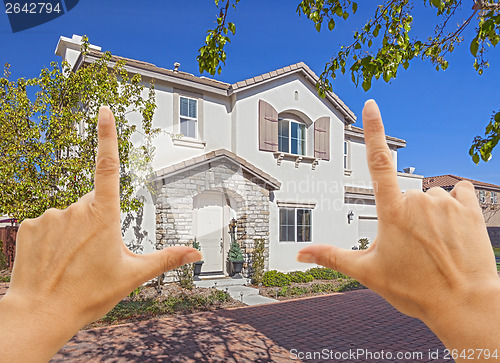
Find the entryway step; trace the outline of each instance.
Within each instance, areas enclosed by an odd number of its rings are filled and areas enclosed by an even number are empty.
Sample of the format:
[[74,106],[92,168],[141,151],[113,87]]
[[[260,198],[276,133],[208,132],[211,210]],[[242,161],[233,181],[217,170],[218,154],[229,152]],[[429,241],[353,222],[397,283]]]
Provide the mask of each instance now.
[[247,305],[257,305],[277,302],[277,300],[259,295],[259,290],[245,285],[250,285],[250,279],[243,278],[239,279],[227,278],[211,279],[194,281],[196,287],[215,288],[221,291],[227,291],[230,296],[234,299],[242,302]]
[[241,286],[250,284],[250,283],[249,279],[244,278],[240,279],[235,279],[226,277],[224,278],[219,278],[215,279],[213,278],[209,279],[205,279],[198,281],[194,281],[195,286],[198,287],[203,287],[207,288],[214,287],[218,288],[220,287],[237,286]]

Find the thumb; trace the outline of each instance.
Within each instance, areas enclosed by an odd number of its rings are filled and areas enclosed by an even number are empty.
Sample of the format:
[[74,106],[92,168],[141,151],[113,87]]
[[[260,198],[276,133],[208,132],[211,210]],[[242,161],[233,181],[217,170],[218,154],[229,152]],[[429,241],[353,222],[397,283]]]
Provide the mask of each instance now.
[[306,247],[299,251],[296,258],[298,262],[309,263],[314,263],[333,269],[358,280],[364,273],[366,250],[349,250],[329,245],[318,244]]
[[167,271],[172,270],[186,264],[193,263],[202,260],[202,253],[193,248],[185,246],[173,246],[162,250],[142,255],[135,255],[135,267],[133,270],[137,272],[133,277],[139,285],[158,276]]

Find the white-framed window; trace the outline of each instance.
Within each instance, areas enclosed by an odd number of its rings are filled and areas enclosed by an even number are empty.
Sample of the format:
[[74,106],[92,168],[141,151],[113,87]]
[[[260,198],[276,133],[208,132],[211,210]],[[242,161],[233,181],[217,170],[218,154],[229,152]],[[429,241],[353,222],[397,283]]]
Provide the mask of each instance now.
[[344,169],[348,169],[348,142],[346,141],[344,141]]
[[279,242],[312,242],[312,209],[298,208],[280,208],[279,211]]
[[497,204],[497,192],[491,192],[491,204]]
[[186,137],[195,139],[199,136],[197,135],[198,121],[198,101],[197,99],[181,96],[180,99],[179,117],[180,123],[180,132]]
[[480,203],[485,203],[486,199],[486,194],[484,190],[480,190],[479,193],[479,199]]
[[299,155],[305,155],[306,145],[306,133],[305,124],[301,123],[291,120],[283,119],[279,119],[278,124],[278,151],[288,153]]

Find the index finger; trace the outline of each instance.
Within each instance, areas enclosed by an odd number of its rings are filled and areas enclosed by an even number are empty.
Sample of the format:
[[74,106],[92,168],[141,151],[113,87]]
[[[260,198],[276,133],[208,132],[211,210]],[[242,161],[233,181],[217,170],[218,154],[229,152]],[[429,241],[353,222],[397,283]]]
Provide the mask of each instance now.
[[402,196],[399,186],[395,167],[391,153],[387,144],[384,128],[379,108],[374,100],[368,100],[365,104],[362,114],[368,165],[373,185],[377,209],[384,208],[394,205]]
[[98,125],[98,150],[94,182],[95,198],[96,202],[108,205],[119,205],[119,160],[117,134],[114,116],[108,107],[104,106],[99,108]]

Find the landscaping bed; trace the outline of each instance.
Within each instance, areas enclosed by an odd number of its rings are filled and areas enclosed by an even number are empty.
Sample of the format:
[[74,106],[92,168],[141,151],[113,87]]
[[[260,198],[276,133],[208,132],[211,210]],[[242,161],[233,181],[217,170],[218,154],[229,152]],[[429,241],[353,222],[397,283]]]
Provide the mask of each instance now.
[[327,268],[319,267],[308,269],[306,272],[298,271],[284,273],[273,271],[269,271],[263,274],[262,281],[262,285],[253,286],[260,289],[261,295],[282,301],[285,300],[329,294],[336,292],[342,292],[366,288],[355,280],[336,271]]
[[128,297],[124,299],[119,303],[105,316],[101,319],[85,326],[82,330],[103,326],[114,325],[144,320],[163,315],[182,315],[205,311],[228,308],[245,306],[244,304],[231,298],[226,292],[217,290],[213,288],[199,288],[195,287],[190,290],[182,288],[177,284],[164,284],[159,294],[155,287],[148,286],[137,289]]
[[292,283],[288,286],[282,287],[269,287],[261,286],[261,295],[282,301],[286,300],[317,296],[331,294],[337,292],[342,292],[366,288],[355,280],[348,278],[349,279],[327,280],[314,280],[314,282],[302,283]]

